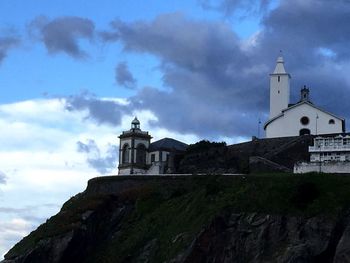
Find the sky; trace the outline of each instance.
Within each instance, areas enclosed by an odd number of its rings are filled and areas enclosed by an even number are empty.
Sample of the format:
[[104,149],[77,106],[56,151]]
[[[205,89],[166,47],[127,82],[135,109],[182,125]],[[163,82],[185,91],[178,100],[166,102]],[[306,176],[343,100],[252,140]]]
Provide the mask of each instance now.
[[273,71],[277,57],[282,49],[286,69],[291,75],[291,102],[296,102],[302,85],[310,86],[312,103],[349,120],[350,60],[350,2],[346,0],[259,0],[186,0],[174,1],[152,0],[147,1],[133,0],[123,1],[101,0],[97,1],[41,0],[0,0],[0,259],[9,248],[59,210],[67,199],[84,190],[89,179],[97,176],[117,174],[118,134],[128,129],[134,116],[139,118],[143,130],[149,131],[155,140],[170,137],[189,143],[194,143],[202,139],[225,141],[230,144],[247,140],[258,133],[259,121],[266,122],[269,110],[269,74]]

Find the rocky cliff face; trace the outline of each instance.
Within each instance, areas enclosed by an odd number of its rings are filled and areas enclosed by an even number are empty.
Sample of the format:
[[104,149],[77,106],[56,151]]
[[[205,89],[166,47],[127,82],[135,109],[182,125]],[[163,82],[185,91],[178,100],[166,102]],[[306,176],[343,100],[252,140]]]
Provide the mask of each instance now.
[[[125,187],[115,187],[115,193],[111,194],[112,189],[96,186],[111,183],[111,178],[93,181],[85,192],[69,200],[62,208],[60,213],[50,219],[18,244],[6,254],[4,263],[97,262],[263,262],[350,262],[350,210],[346,209],[350,196],[344,192],[350,185],[350,179],[346,177],[337,178],[303,177],[286,177],[264,178],[251,176],[230,178],[225,177],[166,179],[151,178],[139,183],[130,184],[130,178],[113,179]],[[328,185],[328,193],[322,192]]]
[[335,220],[330,220],[320,217],[313,217],[309,218],[288,216],[256,214],[227,213],[229,214],[215,218],[208,227],[203,230],[194,241],[187,256],[182,260],[185,262],[349,262],[350,256],[349,231],[350,227],[348,224],[349,219],[347,215],[340,217]]

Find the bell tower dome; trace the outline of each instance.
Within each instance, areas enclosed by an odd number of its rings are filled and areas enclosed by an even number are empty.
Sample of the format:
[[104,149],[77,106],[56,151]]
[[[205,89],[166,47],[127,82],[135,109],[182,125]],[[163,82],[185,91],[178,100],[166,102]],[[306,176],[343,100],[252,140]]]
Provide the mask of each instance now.
[[291,77],[289,73],[286,72],[284,65],[284,60],[281,52],[276,62],[276,66],[274,72],[270,74],[270,114],[269,118],[271,119],[275,117],[281,113],[283,109],[288,108],[290,96],[290,81]]

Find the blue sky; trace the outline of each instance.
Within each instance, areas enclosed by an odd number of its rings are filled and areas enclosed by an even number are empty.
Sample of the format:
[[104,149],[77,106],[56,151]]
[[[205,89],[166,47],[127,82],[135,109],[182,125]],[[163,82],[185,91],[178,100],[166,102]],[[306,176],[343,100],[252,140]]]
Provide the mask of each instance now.
[[79,40],[82,49],[88,53],[89,57],[83,60],[77,60],[65,54],[57,54],[49,55],[43,44],[38,42],[28,31],[29,23],[41,15],[53,20],[58,17],[74,16],[92,19],[95,25],[96,30],[107,30],[111,21],[118,19],[123,21],[152,20],[161,13],[180,12],[195,18],[209,20],[223,20],[228,21],[239,35],[247,37],[257,30],[259,21],[254,18],[244,19],[240,18],[224,17],[221,13],[202,9],[196,1],[177,1],[172,3],[164,1],[115,1],[2,1],[0,12],[0,33],[21,37],[21,44],[15,49],[11,50],[1,66],[1,72],[0,85],[3,91],[0,102],[5,103],[41,97],[45,94],[52,96],[76,94],[83,90],[88,90],[99,96],[110,96],[127,97],[136,92],[122,88],[115,83],[114,74],[115,65],[121,61],[127,61],[129,68],[137,78],[139,86],[146,85],[156,86],[162,89],[161,76],[157,69],[160,60],[150,54],[138,54],[123,52],[123,47],[118,43],[111,45],[99,42],[98,36],[94,35],[93,44],[88,40]]
[[[297,101],[300,87],[307,85],[311,90],[311,99],[313,103],[346,119],[350,118],[350,100],[346,99],[350,90],[350,27],[350,5],[347,1],[307,0],[195,0],[177,1],[149,0],[108,1],[2,0],[0,4],[0,257],[21,238],[58,211],[64,201],[84,189],[89,178],[117,173],[118,135],[129,127],[133,116],[137,115],[141,122],[141,128],[150,132],[155,140],[170,137],[189,143],[205,139],[233,143],[246,140],[257,134],[258,120],[267,121],[269,101],[269,74],[273,70],[279,51],[283,50],[286,70],[291,74],[291,102]],[[80,152],[78,146],[84,144],[89,151]]]

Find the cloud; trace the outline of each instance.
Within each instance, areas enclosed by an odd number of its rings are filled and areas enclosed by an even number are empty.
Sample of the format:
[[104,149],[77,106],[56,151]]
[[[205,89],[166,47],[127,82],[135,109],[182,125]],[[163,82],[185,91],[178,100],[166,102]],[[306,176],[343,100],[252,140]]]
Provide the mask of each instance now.
[[0,36],[0,64],[6,57],[9,51],[15,47],[19,45],[20,41],[21,40],[17,37],[9,36]]
[[[179,13],[171,13],[158,16],[153,22],[141,21],[130,23],[124,23],[117,20],[113,25],[113,32],[119,35],[119,39],[124,45],[125,51],[147,53],[157,56],[161,60],[160,69],[163,75],[163,86],[170,88],[166,90],[152,87],[146,87],[140,90],[136,96],[130,98],[130,106],[136,109],[150,109],[158,118],[158,125],[177,132],[192,133],[208,137],[222,135],[233,136],[249,134],[256,126],[254,122],[258,120],[258,112],[264,110],[268,104],[267,93],[261,87],[261,81],[268,73],[263,65],[257,64],[245,53],[241,49],[241,44],[239,39],[228,24],[221,22],[213,22],[193,20]],[[248,74],[244,72],[254,67],[258,69]]]
[[136,86],[136,79],[135,79],[130,71],[126,62],[122,62],[118,64],[115,71],[116,76],[116,80],[118,84],[126,88],[130,89],[134,89]]
[[119,153],[117,146],[109,144],[107,147],[106,153],[102,157],[101,151],[94,140],[90,139],[85,143],[78,141],[77,144],[77,152],[87,153],[87,161],[90,166],[98,171],[99,173],[104,174],[112,172],[113,170],[117,171],[116,163],[118,159]]
[[[160,129],[151,125],[157,118],[149,111],[135,111],[129,114],[123,111],[118,121],[119,125],[99,122],[92,118],[86,118],[86,114],[90,112],[85,106],[67,110],[67,98],[51,98],[49,99],[38,99],[0,105],[0,166],[2,171],[6,172],[6,184],[0,184],[1,191],[0,220],[0,257],[17,242],[49,217],[57,213],[62,204],[72,196],[84,190],[89,179],[105,173],[117,173],[118,157],[118,135],[124,130],[128,130],[135,114],[141,119],[141,129],[150,131],[155,140],[169,136],[188,143],[198,142],[197,136],[190,134],[180,134],[164,129]],[[82,97],[90,103],[90,100],[97,100],[108,108],[116,104],[120,107],[129,107],[126,99],[114,98],[97,98],[90,95],[79,95],[70,97]],[[0,182],[5,183],[4,173],[0,173]]]
[[87,53],[80,47],[79,41],[83,39],[91,41],[93,40],[94,36],[95,27],[93,22],[89,19],[72,16],[67,16],[65,17],[61,17],[50,20],[45,17],[38,17],[31,22],[29,28],[30,32],[42,41],[50,54],[65,53],[70,56],[79,59],[87,57]]
[[221,12],[226,16],[232,15],[238,11],[242,11],[246,14],[253,14],[260,13],[266,11],[268,4],[272,1],[270,0],[222,0],[218,1],[208,0],[198,0],[199,5],[203,8],[205,9],[214,10]]
[[7,176],[5,174],[5,172],[4,174],[1,170],[0,173],[0,184],[6,184],[6,182]]
[[1,235],[0,242],[0,257],[2,257],[10,247],[9,244],[13,245],[20,239],[24,236],[28,234],[32,229],[33,231],[33,225],[32,225],[27,221],[23,219],[19,218],[13,218],[12,220],[8,221],[0,220],[0,231]]
[[[0,226],[0,258],[12,246],[47,218],[57,213],[62,204],[72,196],[84,190],[86,183],[90,178],[98,176],[98,173],[87,164],[85,155],[77,152],[76,141],[85,141],[89,138],[93,139],[97,145],[108,145],[116,141],[115,132],[121,130],[119,126],[99,125],[94,121],[84,119],[85,112],[75,111],[67,111],[65,107],[65,99],[56,99],[42,99],[25,101],[7,104],[0,104],[0,166],[2,171],[6,172],[6,184],[0,184],[1,189]],[[4,174],[0,173],[0,183],[5,183]]]
[[[127,52],[153,55],[160,60],[158,70],[162,73],[162,87],[143,87],[131,98],[129,108],[150,110],[158,117],[154,125],[178,132],[193,133],[201,137],[212,138],[220,136],[231,137],[256,135],[259,118],[263,120],[268,118],[269,92],[269,74],[273,70],[279,50],[283,50],[286,68],[292,75],[292,102],[298,101],[299,89],[305,84],[311,87],[311,98],[315,104],[346,118],[350,117],[348,110],[350,101],[344,99],[350,90],[350,78],[347,73],[350,68],[350,52],[348,48],[350,41],[350,33],[347,26],[350,22],[350,6],[344,1],[331,2],[327,1],[289,1],[283,0],[273,9],[264,9],[271,1],[259,1],[262,17],[260,30],[245,41],[239,38],[229,23],[192,19],[180,13],[163,14],[150,21],[142,20],[132,22],[114,21],[111,25],[110,35],[117,36],[113,40],[121,43]],[[219,5],[225,4],[240,7],[242,1],[221,1]],[[252,9],[255,1],[249,1]]]
[[78,95],[68,97],[65,102],[66,106],[65,106],[68,111],[82,111],[86,110],[87,114],[86,119],[90,119],[95,120],[98,124],[102,124],[119,125],[121,121],[121,117],[122,113],[127,113],[130,111],[128,107],[114,100],[102,99],[98,98],[90,93],[84,92]]
[[[341,116],[349,118],[350,115],[347,109],[350,105],[350,101],[342,99],[350,90],[350,83],[346,73],[349,67],[350,52],[347,47],[350,43],[350,32],[347,26],[350,22],[350,5],[345,1],[338,1],[334,2],[313,0],[307,1],[283,1],[263,19],[264,28],[257,37],[254,55],[257,60],[262,61],[271,60],[271,54],[279,49],[284,51],[287,69],[292,73],[292,88],[294,88],[294,100],[298,94],[298,89],[304,84],[311,86],[311,95],[314,103]],[[328,95],[332,92],[332,98]]]

